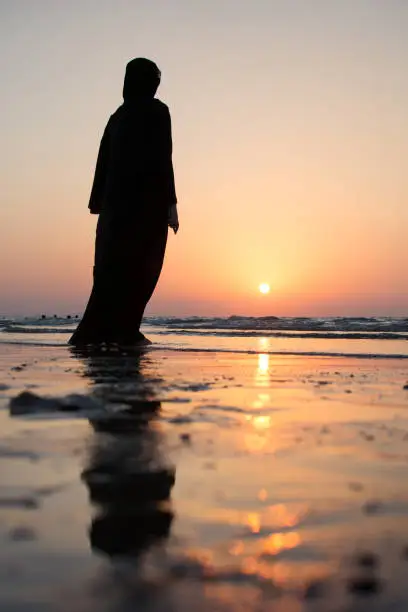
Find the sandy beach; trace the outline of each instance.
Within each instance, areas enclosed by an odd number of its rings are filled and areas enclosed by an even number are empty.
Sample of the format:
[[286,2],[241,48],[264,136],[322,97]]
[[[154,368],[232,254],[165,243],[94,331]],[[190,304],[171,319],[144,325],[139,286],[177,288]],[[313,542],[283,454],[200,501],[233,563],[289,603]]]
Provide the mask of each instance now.
[[118,352],[76,353],[64,346],[48,346],[1,344],[0,349],[1,376],[0,505],[0,609],[5,612],[64,611],[90,612],[140,610],[173,611],[296,611],[406,610],[408,593],[405,577],[408,567],[408,495],[405,484],[408,456],[408,361],[390,358],[341,357],[184,351],[153,347],[139,354]]

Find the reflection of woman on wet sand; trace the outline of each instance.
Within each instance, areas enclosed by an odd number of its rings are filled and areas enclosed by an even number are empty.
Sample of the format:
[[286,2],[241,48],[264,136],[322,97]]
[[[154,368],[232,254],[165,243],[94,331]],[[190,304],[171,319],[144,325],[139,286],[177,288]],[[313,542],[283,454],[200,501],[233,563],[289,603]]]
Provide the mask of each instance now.
[[89,344],[116,343],[124,345],[141,345],[150,343],[139,330],[145,308],[153,293],[161,272],[166,248],[168,225],[177,233],[179,226],[172,160],[172,139],[170,114],[166,105],[154,97],[160,82],[161,74],[156,64],[144,58],[138,58],[128,62],[123,89],[124,102],[110,118],[104,132],[100,147],[89,205],[90,213],[99,215],[96,234],[93,289],[82,320],[69,342],[73,345],[80,346]]
[[[113,557],[126,555],[136,558],[152,545],[168,537],[173,517],[170,505],[171,490],[174,484],[174,470],[165,465],[160,449],[160,433],[151,427],[151,422],[160,412],[160,402],[153,400],[141,400],[127,399],[124,394],[119,403],[129,406],[109,416],[90,421],[95,433],[87,465],[83,471],[82,478],[88,489],[91,502],[97,510],[90,527],[89,536],[92,549]],[[86,368],[85,374],[103,386],[103,400],[109,403],[118,401],[119,382],[123,377],[132,382],[132,396],[138,388],[142,397],[144,380],[140,370],[140,358],[122,356],[117,354],[110,357],[101,352],[100,355],[82,355]],[[112,381],[113,374],[118,380]]]

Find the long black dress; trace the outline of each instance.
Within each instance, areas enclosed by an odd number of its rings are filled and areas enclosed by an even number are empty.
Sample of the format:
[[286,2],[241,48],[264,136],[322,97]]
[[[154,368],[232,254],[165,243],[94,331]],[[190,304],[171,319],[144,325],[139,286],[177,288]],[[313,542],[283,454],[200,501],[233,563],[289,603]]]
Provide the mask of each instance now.
[[68,343],[75,345],[109,343],[132,344],[138,342],[142,337],[139,329],[145,308],[156,286],[162,268],[167,240],[169,207],[177,202],[175,191],[172,155],[171,121],[168,107],[156,98],[141,97],[126,100],[110,118],[101,141],[89,206],[90,212],[99,215],[96,234],[93,289],[82,320]]

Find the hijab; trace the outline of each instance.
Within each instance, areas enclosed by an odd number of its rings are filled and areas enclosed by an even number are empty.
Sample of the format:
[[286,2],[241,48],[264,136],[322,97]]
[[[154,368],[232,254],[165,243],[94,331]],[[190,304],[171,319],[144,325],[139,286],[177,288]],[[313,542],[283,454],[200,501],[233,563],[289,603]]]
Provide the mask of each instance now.
[[152,61],[145,58],[136,58],[128,62],[126,69],[123,88],[123,97],[125,102],[130,102],[142,99],[150,99],[154,97],[160,83],[161,73],[157,65]]

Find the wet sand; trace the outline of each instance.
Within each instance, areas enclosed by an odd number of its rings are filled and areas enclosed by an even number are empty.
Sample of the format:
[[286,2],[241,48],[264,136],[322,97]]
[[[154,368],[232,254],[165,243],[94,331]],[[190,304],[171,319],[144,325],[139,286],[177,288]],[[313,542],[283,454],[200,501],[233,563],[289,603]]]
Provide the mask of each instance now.
[[0,355],[0,611],[69,611],[241,611],[391,611],[408,609],[408,492],[406,484],[408,457],[408,364],[401,360],[306,357],[148,350],[141,354],[75,354],[66,348],[2,345]]

